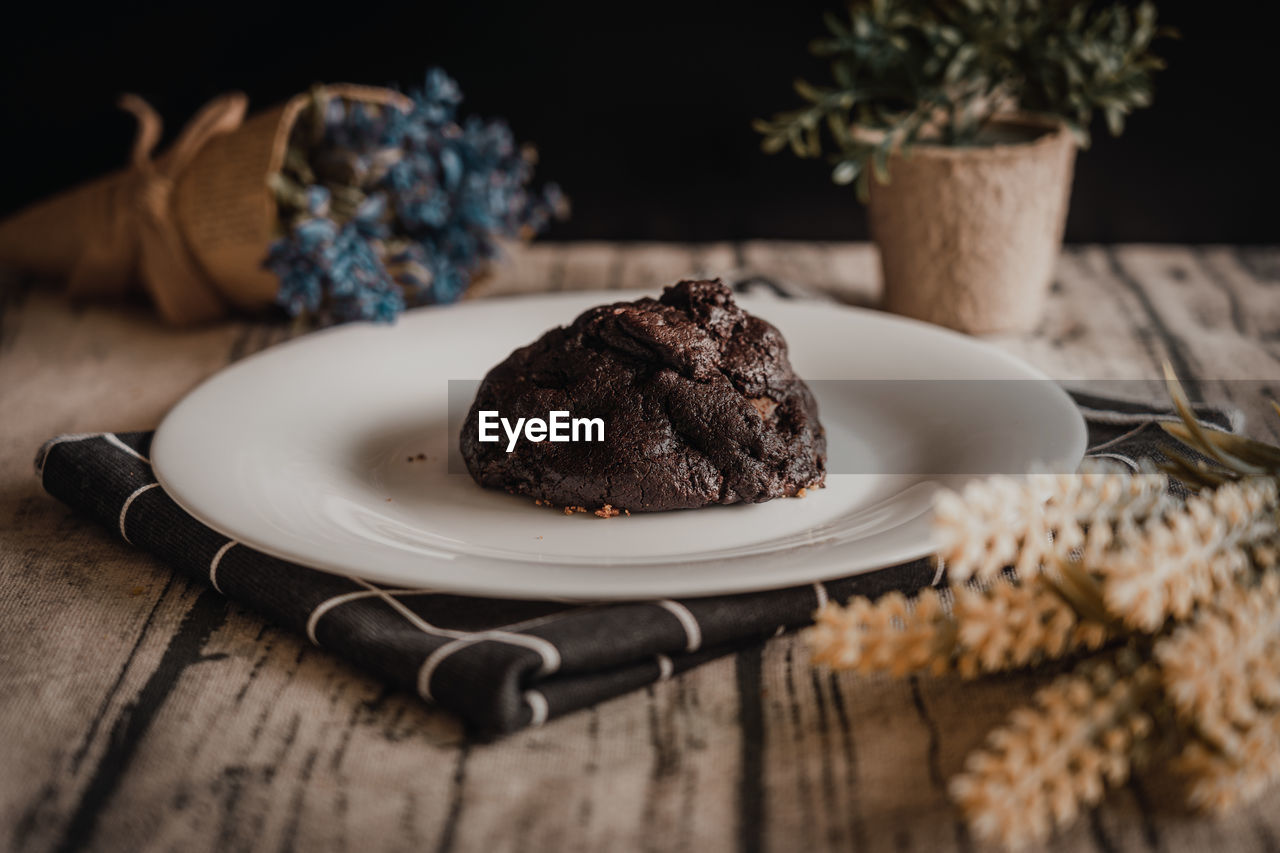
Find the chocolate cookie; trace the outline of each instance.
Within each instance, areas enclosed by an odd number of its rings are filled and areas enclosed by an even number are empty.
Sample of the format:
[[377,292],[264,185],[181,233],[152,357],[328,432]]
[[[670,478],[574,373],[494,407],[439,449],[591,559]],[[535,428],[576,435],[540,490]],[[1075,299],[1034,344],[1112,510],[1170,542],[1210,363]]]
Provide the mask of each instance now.
[[[695,508],[711,504],[755,503],[790,495],[824,482],[826,441],[812,393],[790,368],[785,340],[772,325],[738,308],[728,287],[717,281],[683,281],[666,289],[659,300],[649,298],[600,306],[584,312],[569,326],[552,329],[536,341],[515,351],[486,375],[461,432],[461,454],[477,483],[567,507],[627,509],[632,512]],[[485,443],[478,440],[481,411],[495,411],[513,423],[517,417],[546,419],[551,411],[569,411],[574,418],[601,418],[605,426],[603,442],[519,441],[511,453],[506,439]]]

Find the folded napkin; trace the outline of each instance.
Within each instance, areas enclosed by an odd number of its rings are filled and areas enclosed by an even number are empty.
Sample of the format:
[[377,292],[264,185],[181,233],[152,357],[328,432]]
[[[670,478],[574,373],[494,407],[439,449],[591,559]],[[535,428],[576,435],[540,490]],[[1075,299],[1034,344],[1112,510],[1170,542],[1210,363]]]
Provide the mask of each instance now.
[[[39,449],[35,469],[48,493],[114,530],[128,543],[152,553],[177,570],[372,673],[457,714],[475,736],[490,737],[508,733],[652,683],[808,622],[815,608],[827,601],[918,589],[940,580],[927,559],[852,577],[781,590],[708,598],[591,604],[471,598],[415,589],[396,588],[314,570],[260,553],[210,529],[179,508],[157,483],[148,459],[152,432],[58,436]],[[1089,423],[1090,455],[1111,457],[1133,466],[1171,442],[1155,422],[1173,417],[1166,409],[1076,394]],[[1198,413],[1206,424],[1227,431],[1234,426],[1230,412],[1205,406]]]

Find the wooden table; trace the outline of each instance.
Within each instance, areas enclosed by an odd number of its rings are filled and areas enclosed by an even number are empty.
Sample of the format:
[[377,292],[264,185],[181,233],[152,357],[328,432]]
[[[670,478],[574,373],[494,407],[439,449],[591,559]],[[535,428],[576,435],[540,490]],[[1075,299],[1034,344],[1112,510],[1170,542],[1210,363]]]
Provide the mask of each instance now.
[[[49,291],[9,286],[0,308],[0,847],[21,850],[615,850],[970,849],[973,845],[948,803],[943,787],[969,750],[1046,676],[1019,675],[966,684],[947,678],[894,681],[814,671],[791,636],[491,745],[468,744],[453,719],[383,685],[171,572],[45,495],[32,474],[32,456],[42,440],[57,433],[151,428],[188,389],[229,362],[288,337],[283,326],[236,321],[189,333],[160,328],[144,307],[74,307]],[[1036,334],[994,340],[1061,379],[1154,378],[1166,357],[1203,395],[1247,409],[1251,434],[1277,442],[1279,422],[1262,414],[1280,384],[1280,249],[1135,247],[1072,249],[1061,259],[1047,317]],[[534,246],[478,289],[481,295],[549,289],[657,287],[685,275],[750,271],[797,280],[860,304],[875,300],[875,253],[864,244],[748,243],[694,246],[586,244]],[[1276,850],[1280,842],[1280,791],[1225,823],[1189,817],[1170,807],[1163,779],[1131,784],[1055,842],[1061,848],[1112,850]]]

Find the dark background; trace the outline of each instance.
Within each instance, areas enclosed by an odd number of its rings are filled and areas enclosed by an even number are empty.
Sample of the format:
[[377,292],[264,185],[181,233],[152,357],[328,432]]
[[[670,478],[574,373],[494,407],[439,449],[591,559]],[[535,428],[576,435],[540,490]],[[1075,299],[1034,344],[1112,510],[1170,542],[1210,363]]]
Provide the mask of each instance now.
[[[851,189],[831,185],[823,163],[762,154],[750,120],[796,103],[789,83],[797,74],[821,79],[824,69],[806,54],[807,41],[821,31],[820,12],[840,5],[809,0],[756,5],[684,2],[572,5],[520,2],[398,3],[370,0],[338,4],[253,2],[182,3],[147,1],[122,4],[29,3],[7,11],[0,57],[0,101],[3,105],[1,213],[124,163],[132,136],[132,120],[113,107],[121,91],[142,93],[166,117],[170,134],[209,97],[232,88],[246,90],[256,106],[270,105],[320,80],[415,86],[428,66],[439,64],[458,79],[466,96],[464,110],[508,117],[518,137],[538,143],[541,177],[558,181],[574,201],[574,217],[551,232],[557,238],[713,240],[762,237],[851,239],[866,237],[865,219]],[[1254,16],[1268,4],[1159,2],[1162,21],[1179,27],[1184,37],[1159,45],[1170,66],[1157,77],[1155,106],[1134,115],[1124,136],[1113,140],[1100,127],[1078,163],[1067,238],[1081,241],[1277,242],[1274,92],[1273,30]]]

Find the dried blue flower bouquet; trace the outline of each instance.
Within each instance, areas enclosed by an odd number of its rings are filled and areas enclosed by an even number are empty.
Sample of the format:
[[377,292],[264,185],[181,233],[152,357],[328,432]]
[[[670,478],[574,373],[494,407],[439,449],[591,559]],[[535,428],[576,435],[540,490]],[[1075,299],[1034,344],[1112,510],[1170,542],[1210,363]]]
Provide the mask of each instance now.
[[517,145],[506,122],[457,116],[462,96],[454,79],[433,68],[421,89],[406,95],[390,89],[341,84],[321,86],[266,110],[247,116],[248,97],[235,91],[214,98],[191,119],[162,157],[152,154],[162,134],[160,116],[141,98],[127,94],[120,103],[138,119],[138,130],[128,167],[38,203],[0,222],[0,265],[64,281],[74,297],[120,297],[132,290],[146,290],[164,321],[178,326],[206,323],[236,311],[258,313],[276,306],[302,322],[324,324],[357,320],[390,321],[407,307],[455,301],[499,253],[503,239],[534,236],[568,208],[556,185],[530,190],[534,149]]
[[412,92],[407,104],[377,105],[335,96],[318,87],[293,129],[282,170],[272,178],[283,235],[271,247],[264,265],[280,277],[277,301],[291,316],[304,316],[325,323],[359,320],[391,321],[407,307],[456,301],[485,265],[500,254],[500,238],[529,237],[543,230],[551,219],[567,213],[567,204],[555,183],[533,192],[528,188],[536,156],[531,146],[518,147],[505,121],[456,116],[462,95],[456,82],[440,69],[430,70],[422,89]]

